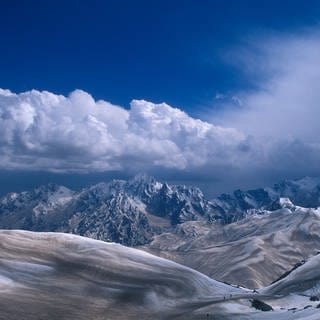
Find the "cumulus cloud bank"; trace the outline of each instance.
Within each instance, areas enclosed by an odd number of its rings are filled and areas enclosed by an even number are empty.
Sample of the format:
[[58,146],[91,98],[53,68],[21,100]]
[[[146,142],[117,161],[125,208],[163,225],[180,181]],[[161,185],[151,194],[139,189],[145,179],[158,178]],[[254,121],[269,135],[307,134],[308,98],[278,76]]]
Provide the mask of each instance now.
[[121,170],[128,170],[132,172],[151,169],[155,167],[183,170],[191,170],[198,167],[209,166],[216,167],[236,164],[235,154],[241,151],[241,145],[246,138],[239,130],[220,127],[192,118],[182,111],[165,104],[155,104],[141,100],[132,100],[130,111],[103,101],[95,101],[88,93],[78,90],[74,91],[67,97],[44,91],[40,92],[35,90],[18,94],[13,93],[7,90],[0,90],[0,147],[1,156],[0,165],[2,169],[22,169],[41,170],[57,172],[83,172]]
[[95,101],[91,95],[81,90],[76,90],[66,97],[48,92],[32,91],[16,94],[8,90],[0,90],[0,169],[41,170],[51,172],[102,172],[115,170],[134,174],[140,171],[155,173],[168,170],[192,176],[223,180],[225,184],[235,186],[266,183],[270,180],[298,177],[304,175],[320,175],[320,128],[318,121],[320,114],[320,33],[311,32],[298,36],[285,36],[270,38],[261,43],[254,41],[246,45],[245,50],[235,50],[236,54],[228,58],[238,64],[250,79],[256,79],[255,89],[248,92],[236,92],[231,95],[237,99],[237,103],[227,104],[224,99],[217,99],[224,102],[220,113],[216,113],[206,122],[191,117],[184,112],[165,103],[156,104],[142,100],[132,100],[129,111],[105,101]]

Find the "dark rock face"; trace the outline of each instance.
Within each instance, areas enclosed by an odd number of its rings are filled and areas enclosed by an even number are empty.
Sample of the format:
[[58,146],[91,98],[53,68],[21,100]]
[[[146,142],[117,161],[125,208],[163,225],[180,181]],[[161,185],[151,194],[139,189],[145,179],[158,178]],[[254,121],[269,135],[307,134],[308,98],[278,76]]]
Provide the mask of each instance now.
[[274,309],[271,306],[259,300],[255,299],[253,299],[251,303],[254,308],[258,310],[265,311],[271,311]]
[[310,299],[310,301],[319,301],[320,300],[318,296],[311,296]]

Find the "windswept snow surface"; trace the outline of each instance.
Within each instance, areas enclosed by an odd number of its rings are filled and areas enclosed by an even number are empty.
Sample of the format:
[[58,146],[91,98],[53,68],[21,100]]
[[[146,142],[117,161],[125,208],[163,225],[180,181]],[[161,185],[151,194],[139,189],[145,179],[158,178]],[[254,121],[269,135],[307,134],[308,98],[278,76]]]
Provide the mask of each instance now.
[[232,287],[211,279],[193,270],[164,259],[156,257],[142,251],[125,247],[118,244],[103,242],[82,237],[58,233],[35,233],[24,231],[0,231],[0,319],[119,319],[184,318],[188,317],[199,308],[209,305],[213,302],[217,302],[230,295],[247,294],[244,290]]
[[[0,319],[12,320],[69,319],[85,320],[120,319],[273,319],[319,319],[320,310],[316,308],[318,302],[310,302],[307,290],[318,284],[320,258],[318,257],[302,267],[303,272],[295,271],[289,276],[287,281],[303,282],[312,279],[312,285],[303,288],[303,293],[296,290],[283,290],[281,286],[286,280],[257,292],[224,284],[214,280],[196,271],[167,260],[152,255],[139,250],[112,243],[107,243],[78,236],[59,233],[37,233],[26,231],[0,231]],[[252,298],[273,304],[275,311],[264,312],[254,309],[251,305]],[[298,305],[296,310],[287,310],[287,305]],[[305,309],[306,305],[312,306]]]
[[181,224],[174,233],[164,233],[158,236],[148,245],[143,248],[149,252],[175,261],[197,270],[215,279],[248,287],[254,289],[268,285],[274,281],[300,261],[316,255],[320,248],[320,217],[318,209],[304,208],[292,205],[288,200],[282,199],[283,208],[275,211],[264,211],[249,215],[240,221],[222,226],[216,223],[208,225],[202,222],[192,221]]

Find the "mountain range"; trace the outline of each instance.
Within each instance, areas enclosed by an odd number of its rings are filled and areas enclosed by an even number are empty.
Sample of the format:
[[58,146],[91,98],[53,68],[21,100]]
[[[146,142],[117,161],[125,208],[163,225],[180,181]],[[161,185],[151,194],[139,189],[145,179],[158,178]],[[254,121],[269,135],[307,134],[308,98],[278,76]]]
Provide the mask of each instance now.
[[320,204],[320,179],[307,177],[296,181],[287,180],[270,187],[244,191],[238,190],[230,194],[223,194],[214,199],[208,200],[199,188],[164,183],[146,175],[139,175],[130,180],[116,180],[91,186],[80,191],[74,191],[62,186],[51,184],[20,193],[9,193],[0,199],[0,229],[22,229],[36,231],[50,231],[72,233],[100,240],[116,242],[128,246],[133,246],[191,267],[219,280],[255,288],[266,286],[276,279],[298,262],[316,254],[320,247],[320,214],[318,208]]

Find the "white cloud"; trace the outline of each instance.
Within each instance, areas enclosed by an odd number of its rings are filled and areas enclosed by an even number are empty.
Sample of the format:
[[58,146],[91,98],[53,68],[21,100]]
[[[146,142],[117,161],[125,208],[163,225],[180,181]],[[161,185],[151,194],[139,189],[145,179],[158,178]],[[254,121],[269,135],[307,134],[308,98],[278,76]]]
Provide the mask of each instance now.
[[67,97],[46,92],[33,91],[15,94],[7,90],[0,90],[0,150],[1,156],[0,165],[1,169],[16,169],[39,170],[66,172],[87,172],[117,170],[124,170],[135,171],[152,169],[154,167],[184,170],[190,170],[204,166],[221,166],[234,161],[232,154],[245,139],[244,135],[237,130],[220,127],[192,118],[182,111],[165,104],[155,104],[141,100],[132,100],[130,111],[103,101],[95,101],[88,93],[78,90],[74,91]]

